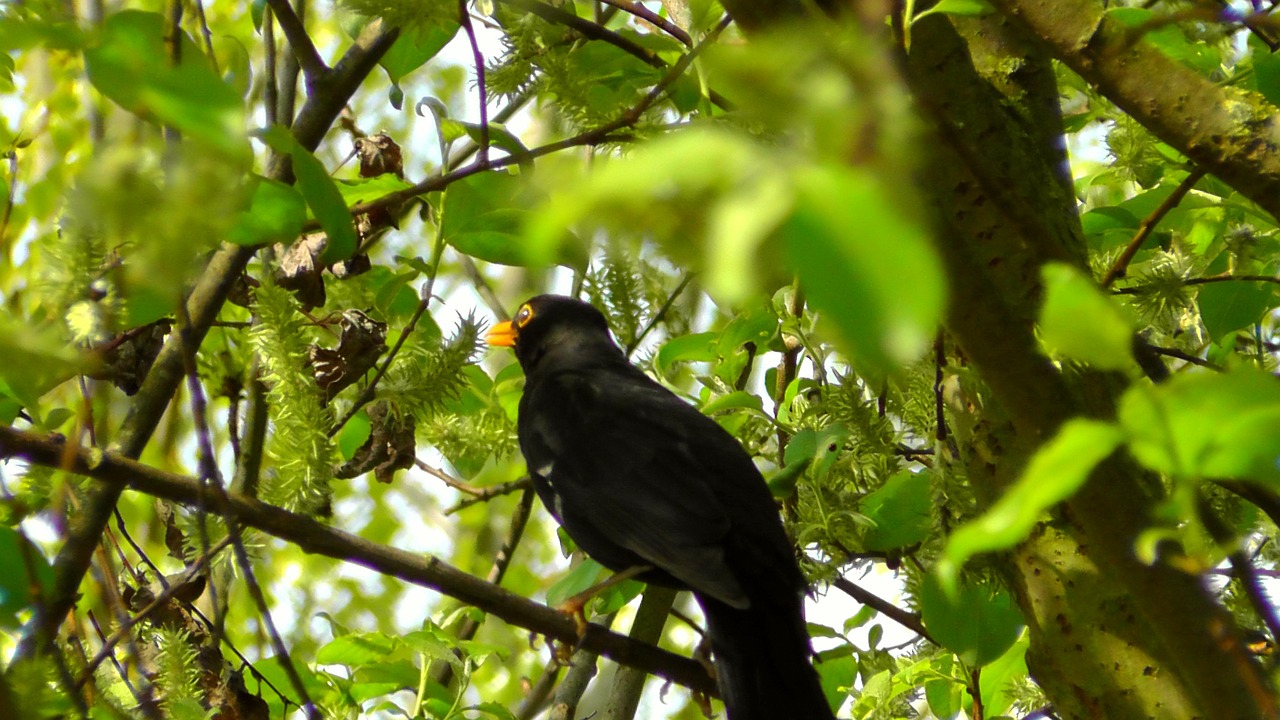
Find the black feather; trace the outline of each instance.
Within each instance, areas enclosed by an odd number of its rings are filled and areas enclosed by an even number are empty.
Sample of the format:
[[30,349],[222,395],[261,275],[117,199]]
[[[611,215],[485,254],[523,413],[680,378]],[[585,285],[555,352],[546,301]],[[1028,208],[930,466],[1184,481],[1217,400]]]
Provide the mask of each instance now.
[[645,564],[654,568],[638,577],[649,582],[693,591],[705,611],[719,682],[730,720],[781,718],[828,720],[833,717],[809,658],[811,650],[803,616],[804,582],[772,497],[749,456],[726,430],[631,365],[610,336],[604,317],[592,306],[570,298],[543,295],[526,302],[519,317],[514,349],[527,378],[518,421],[519,442],[540,497],[575,542],[592,558],[617,572]]

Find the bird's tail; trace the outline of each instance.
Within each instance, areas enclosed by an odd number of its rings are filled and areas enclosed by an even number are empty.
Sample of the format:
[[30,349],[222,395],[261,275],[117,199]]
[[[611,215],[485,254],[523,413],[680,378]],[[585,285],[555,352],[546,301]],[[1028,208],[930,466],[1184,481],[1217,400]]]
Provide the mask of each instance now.
[[780,607],[768,606],[758,603],[747,609],[737,609],[707,597],[700,597],[706,617],[720,690],[726,705],[728,720],[833,720],[834,717],[810,660],[811,648],[803,616],[802,597],[796,595],[794,606]]

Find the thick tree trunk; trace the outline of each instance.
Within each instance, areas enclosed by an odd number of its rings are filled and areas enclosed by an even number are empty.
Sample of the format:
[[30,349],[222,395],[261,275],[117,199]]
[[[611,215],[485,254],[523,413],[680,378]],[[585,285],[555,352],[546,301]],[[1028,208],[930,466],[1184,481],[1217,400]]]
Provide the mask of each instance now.
[[[1025,26],[1000,15],[959,23],[939,14],[915,25],[902,70],[923,115],[931,121],[935,141],[922,143],[927,171],[920,184],[936,209],[938,246],[950,284],[947,329],[990,390],[981,401],[972,402],[971,434],[959,440],[960,462],[980,501],[992,502],[1020,472],[1027,457],[1070,416],[1112,417],[1120,379],[1099,374],[1065,377],[1040,352],[1033,331],[1040,300],[1039,269],[1047,260],[1066,261],[1084,268],[1085,248],[1065,159],[1056,85],[1049,58]],[[1082,491],[1013,552],[997,560],[1028,621],[1032,642],[1027,664],[1062,718],[1256,718],[1273,716],[1275,708],[1261,672],[1244,651],[1230,618],[1194,577],[1160,564],[1149,566],[1137,561],[1133,544],[1162,493],[1158,482],[1124,459],[1102,464]],[[746,12],[760,28],[760,0],[725,2],[731,12]],[[1142,82],[1118,78],[1114,67],[1105,76],[1118,87]],[[1053,4],[1007,2],[1008,6]]]

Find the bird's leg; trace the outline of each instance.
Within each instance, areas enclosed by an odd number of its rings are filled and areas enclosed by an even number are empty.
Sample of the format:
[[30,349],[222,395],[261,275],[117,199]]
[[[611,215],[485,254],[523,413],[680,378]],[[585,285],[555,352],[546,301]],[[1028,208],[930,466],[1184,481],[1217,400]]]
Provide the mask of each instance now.
[[585,605],[592,599],[604,591],[622,582],[633,578],[652,569],[651,565],[638,565],[614,574],[605,580],[565,600],[555,607],[558,611],[571,615],[576,621],[579,639],[583,638],[587,632],[588,624],[584,610]]

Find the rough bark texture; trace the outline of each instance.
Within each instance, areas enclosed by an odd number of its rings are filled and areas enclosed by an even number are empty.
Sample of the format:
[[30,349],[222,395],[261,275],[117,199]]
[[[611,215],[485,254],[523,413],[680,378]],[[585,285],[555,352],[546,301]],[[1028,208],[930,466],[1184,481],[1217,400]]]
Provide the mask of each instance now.
[[[978,499],[989,503],[1019,474],[1026,458],[1070,416],[1112,417],[1121,379],[1100,374],[1066,377],[1041,354],[1033,331],[1040,298],[1039,268],[1050,259],[1083,265],[1085,249],[1062,147],[1062,132],[1050,55],[1064,60],[1157,134],[1269,209],[1280,209],[1280,157],[1274,154],[1272,119],[1244,94],[1218,88],[1147,48],[1130,46],[1122,30],[1103,20],[1094,2],[1002,1],[1010,14],[960,22],[936,15],[915,25],[902,73],[937,135],[920,185],[937,210],[937,244],[950,284],[947,329],[987,385],[967,437],[961,439],[961,459]],[[1063,718],[1257,718],[1274,716],[1275,709],[1261,672],[1245,653],[1231,621],[1195,577],[1162,565],[1146,566],[1134,557],[1134,543],[1162,492],[1158,482],[1123,458],[1105,462],[1080,492],[1013,552],[997,561],[1030,624],[1029,667]],[[731,12],[754,2],[726,2]]]

